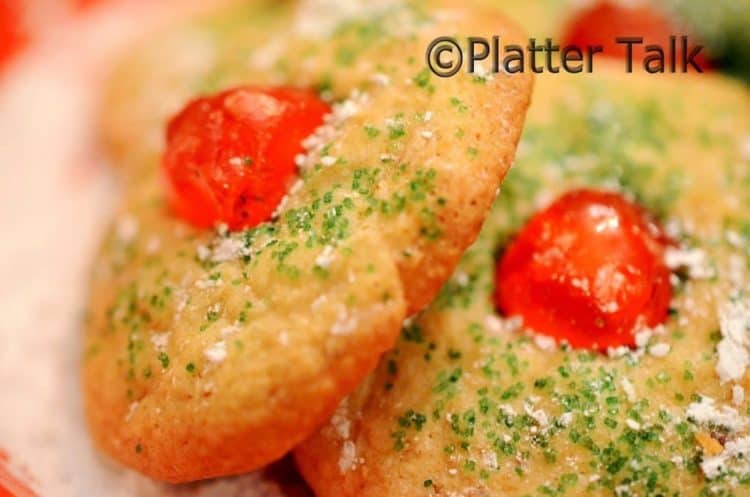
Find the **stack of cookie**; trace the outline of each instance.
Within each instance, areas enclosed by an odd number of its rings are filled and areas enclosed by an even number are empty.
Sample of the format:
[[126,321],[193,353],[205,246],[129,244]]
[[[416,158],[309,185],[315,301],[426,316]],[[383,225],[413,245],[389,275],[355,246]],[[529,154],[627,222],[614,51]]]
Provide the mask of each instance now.
[[292,451],[301,474],[318,496],[744,495],[750,471],[750,421],[745,393],[750,341],[749,285],[750,95],[745,87],[718,74],[626,74],[619,63],[605,62],[588,75],[546,74],[538,78],[528,117],[533,81],[530,73],[459,72],[451,78],[436,77],[425,65],[425,49],[437,36],[501,38],[523,45],[529,38],[495,9],[451,2],[378,3],[332,12],[313,2],[255,2],[236,5],[153,37],[131,55],[115,75],[103,107],[102,133],[123,184],[121,206],[94,265],[82,375],[87,417],[95,443],[118,462],[162,481],[183,482],[240,474],[259,469]]

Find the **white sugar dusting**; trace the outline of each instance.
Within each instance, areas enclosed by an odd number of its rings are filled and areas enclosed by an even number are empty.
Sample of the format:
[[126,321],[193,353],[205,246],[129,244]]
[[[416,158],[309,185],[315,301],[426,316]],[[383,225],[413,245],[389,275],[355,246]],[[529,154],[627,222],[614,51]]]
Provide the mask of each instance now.
[[129,406],[128,412],[126,414],[125,418],[125,422],[129,422],[133,415],[137,409],[139,404],[138,402],[132,402]]
[[330,422],[339,437],[343,439],[348,439],[350,435],[351,423],[348,416],[348,399],[345,398],[339,405],[331,418]]
[[371,80],[374,84],[378,86],[385,87],[390,85],[390,77],[383,73],[376,73],[372,75]]
[[215,244],[212,251],[211,260],[214,262],[222,262],[232,260],[249,254],[249,249],[246,248],[244,241],[236,237],[229,237],[227,238],[223,238]]
[[626,424],[630,429],[635,430],[640,430],[641,428],[641,424],[636,421],[630,418],[626,419]]
[[242,157],[233,157],[228,160],[229,164],[235,167],[239,168],[243,166],[244,162]]
[[726,443],[722,452],[715,456],[705,458],[701,463],[701,469],[708,480],[714,479],[731,470],[739,474],[746,474],[750,473],[750,436],[745,436],[735,440],[731,440]]
[[497,335],[503,332],[503,323],[500,317],[496,315],[492,314],[487,314],[484,321],[484,326],[487,331],[493,334]]
[[482,455],[482,459],[483,465],[487,468],[491,470],[495,470],[499,468],[499,464],[498,459],[496,452],[492,451],[483,451]]
[[542,335],[534,335],[534,341],[535,345],[540,349],[544,351],[551,351],[556,349],[557,344],[554,338],[548,336]]
[[731,432],[736,432],[747,428],[750,420],[739,413],[735,408],[728,406],[717,406],[715,399],[703,396],[699,402],[694,402],[689,405],[686,411],[687,418],[699,425],[721,427],[725,428]]
[[208,347],[204,351],[204,357],[209,361],[214,364],[218,364],[224,361],[227,356],[226,342],[222,340]]
[[722,383],[739,380],[743,377],[750,362],[750,353],[748,349],[749,342],[748,332],[750,328],[750,306],[747,301],[729,301],[720,306],[718,310],[719,325],[722,338],[717,346],[718,359],[716,366],[716,371]]
[[688,249],[669,247],[665,252],[665,262],[668,267],[673,270],[686,269],[690,278],[697,279],[709,279],[714,277],[716,273],[714,268],[710,265],[710,260],[704,250],[696,248],[692,249]]
[[168,345],[170,333],[168,331],[163,333],[155,333],[151,335],[151,341],[153,346],[156,351],[160,352],[165,351]]
[[608,357],[613,358],[620,358],[625,356],[631,352],[630,348],[626,346],[619,346],[617,347],[608,347],[606,352],[607,352]]
[[338,159],[335,157],[327,155],[325,155],[320,158],[320,162],[323,166],[328,167],[332,166],[336,163]]
[[571,425],[573,421],[574,416],[572,412],[569,411],[562,414],[559,419],[559,424],[563,427],[567,427]]
[[502,318],[494,314],[489,314],[485,316],[484,323],[484,327],[489,333],[497,335],[519,331],[523,326],[523,319],[519,316],[515,316],[507,318]]
[[621,386],[626,395],[627,400],[631,403],[635,403],[637,399],[636,392],[634,387],[631,381],[627,377],[623,377],[621,381]]
[[339,457],[338,466],[341,473],[344,474],[353,469],[356,465],[356,447],[354,443],[350,438],[351,432],[351,422],[349,418],[349,412],[348,399],[345,398],[339,405],[331,418],[330,423],[338,437],[343,441]]
[[454,276],[454,281],[461,287],[466,287],[469,283],[470,279],[468,274],[462,271],[458,271]]
[[664,357],[670,352],[671,348],[669,344],[661,342],[650,346],[648,350],[650,355],[657,357]]
[[245,242],[241,235],[229,234],[225,232],[223,227],[217,227],[217,236],[212,240],[208,246],[202,244],[197,246],[196,251],[197,258],[201,261],[210,261],[218,263],[234,260],[241,257],[249,256],[251,252],[250,248],[246,246]]
[[485,82],[492,81],[496,75],[480,61],[476,63],[474,69],[474,73],[475,77],[479,78]]
[[334,249],[331,245],[326,245],[320,254],[316,257],[315,261],[315,265],[323,269],[327,269],[335,259]]
[[237,333],[241,328],[241,326],[237,323],[234,324],[225,326],[220,330],[220,334],[223,338],[227,338]]
[[368,95],[355,89],[346,100],[333,104],[331,113],[325,115],[322,124],[310,136],[303,140],[302,144],[305,154],[300,154],[295,157],[295,163],[301,169],[309,168],[317,162],[329,167],[336,163],[336,158],[323,153],[324,149],[339,136],[340,130],[344,123],[357,114],[360,107],[368,101]]
[[224,284],[222,278],[216,279],[212,279],[200,279],[195,281],[195,286],[200,289],[207,289],[219,287]]
[[330,329],[330,333],[333,335],[347,335],[351,333],[356,329],[358,322],[355,316],[350,315],[346,309],[342,307],[338,314],[337,320]]
[[652,335],[651,331],[647,329],[639,331],[635,335],[635,343],[637,347],[642,348],[646,346],[650,340]]
[[534,409],[532,405],[525,403],[524,406],[524,410],[527,415],[536,421],[541,428],[546,428],[549,424],[549,419],[545,411],[538,409]]
[[[711,480],[731,471],[741,474],[750,474],[750,437],[744,434],[738,433],[747,430],[750,425],[750,419],[743,415],[733,407],[727,406],[718,406],[713,398],[702,397],[700,401],[691,403],[688,407],[686,415],[689,420],[705,428],[713,429],[717,428],[726,429],[728,432],[726,441],[722,443],[723,447],[721,452],[717,454],[705,454],[700,466],[707,479]],[[736,386],[732,388],[733,404],[738,405],[744,401],[744,389],[740,387]]]
[[344,443],[341,449],[340,456],[338,463],[339,470],[343,474],[353,469],[355,465],[356,459],[356,446],[352,441],[348,440],[344,442]]
[[196,249],[196,254],[197,256],[200,261],[207,261],[211,254],[211,251],[207,246],[203,245],[198,245]]

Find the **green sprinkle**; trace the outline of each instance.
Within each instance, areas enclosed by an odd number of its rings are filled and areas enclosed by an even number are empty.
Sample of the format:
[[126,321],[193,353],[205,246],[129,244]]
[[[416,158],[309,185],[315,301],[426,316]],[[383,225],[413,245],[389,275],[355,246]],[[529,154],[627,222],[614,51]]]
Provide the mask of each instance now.
[[369,138],[373,138],[377,137],[380,133],[379,129],[371,125],[365,125],[364,128],[365,133],[366,133]]
[[431,84],[431,73],[428,68],[425,68],[419,72],[413,79],[414,82],[417,87],[424,89],[429,93],[433,93],[435,90],[434,84]]
[[455,97],[451,97],[450,101],[452,106],[456,108],[459,113],[464,113],[468,111],[469,107],[465,104],[458,98],[454,96]]
[[406,135],[406,131],[405,131],[403,123],[397,122],[389,126],[389,138],[392,140],[398,139]]

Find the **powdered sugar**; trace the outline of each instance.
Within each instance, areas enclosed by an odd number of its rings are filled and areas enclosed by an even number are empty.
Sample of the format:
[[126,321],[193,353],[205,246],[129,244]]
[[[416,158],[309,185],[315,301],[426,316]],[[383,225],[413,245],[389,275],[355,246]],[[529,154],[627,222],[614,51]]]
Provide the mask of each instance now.
[[241,256],[249,255],[249,249],[246,248],[244,241],[236,237],[231,236],[226,238],[221,238],[214,246],[212,252],[211,260],[215,262],[222,262],[235,259]]
[[233,260],[241,257],[250,255],[250,248],[248,248],[240,235],[222,233],[220,228],[215,238],[211,241],[209,246],[201,244],[196,249],[196,254],[199,260],[204,261],[210,261],[218,263]]
[[344,443],[341,449],[340,456],[338,463],[339,470],[343,474],[349,471],[354,467],[356,460],[356,446],[352,441],[348,440],[344,442]]
[[336,162],[335,158],[322,154],[324,148],[336,138],[342,125],[353,116],[357,114],[359,107],[365,103],[368,99],[368,95],[355,90],[348,99],[342,102],[333,104],[332,108],[332,112],[324,116],[324,121],[323,125],[319,126],[312,135],[301,142],[306,152],[307,153],[298,155],[295,159],[296,165],[302,169],[313,166],[316,162],[320,161],[322,165],[332,166]]
[[687,418],[699,425],[722,427],[727,429],[732,432],[736,432],[748,427],[750,420],[742,415],[735,409],[729,406],[717,406],[715,399],[707,397],[701,397],[701,401],[691,403],[686,410],[686,414]]
[[156,351],[160,352],[166,350],[169,340],[170,332],[165,332],[163,333],[153,333],[151,336],[151,341],[153,346]]
[[665,253],[665,262],[669,268],[673,270],[686,269],[690,277],[694,279],[709,279],[715,276],[715,269],[711,266],[710,261],[705,251],[701,249],[685,249],[672,247],[668,247]]
[[351,423],[348,416],[348,399],[344,399],[339,405],[331,418],[330,422],[339,437],[343,439],[349,439],[350,433]]
[[744,300],[726,302],[718,308],[718,316],[722,338],[717,346],[718,359],[716,369],[722,383],[730,381],[736,381],[742,378],[750,362],[750,353],[747,347],[749,342],[748,335],[750,328],[750,305]]
[[334,249],[331,245],[326,245],[320,254],[316,257],[315,261],[315,265],[323,269],[327,269],[333,261],[335,257],[334,253]]
[[750,435],[733,440],[728,441],[724,447],[723,452],[715,456],[705,458],[701,464],[701,468],[707,479],[713,479],[730,470],[734,471],[741,475],[745,475],[750,474]]
[[626,424],[630,429],[635,430],[640,430],[641,426],[638,422],[632,419],[628,418],[627,420],[626,418]]
[[207,360],[214,364],[218,364],[224,361],[227,355],[226,342],[222,340],[208,347],[204,351],[204,355]]
[[655,357],[665,357],[669,353],[671,349],[670,345],[666,343],[661,342],[650,346],[648,350],[649,354]]
[[549,424],[549,419],[545,411],[538,409],[534,409],[533,406],[528,403],[524,404],[524,410],[526,414],[537,422],[540,428],[546,428]]
[[637,398],[634,386],[628,378],[623,377],[621,381],[621,386],[626,395],[627,400],[631,403],[636,402]]
[[356,317],[349,314],[349,313],[343,306],[339,312],[336,322],[331,326],[330,333],[333,335],[347,335],[351,333],[356,329],[358,321]]
[[534,342],[538,348],[542,350],[547,351],[555,350],[557,344],[554,338],[543,335],[534,335]]

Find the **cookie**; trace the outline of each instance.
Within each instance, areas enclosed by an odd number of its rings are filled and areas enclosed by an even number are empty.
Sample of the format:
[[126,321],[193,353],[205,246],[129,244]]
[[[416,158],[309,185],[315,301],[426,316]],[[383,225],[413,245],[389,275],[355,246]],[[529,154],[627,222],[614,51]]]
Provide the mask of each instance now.
[[[86,329],[83,375],[86,414],[96,444],[117,460],[158,479],[176,482],[247,472],[277,459],[316,430],[376,364],[381,354],[393,345],[405,317],[432,300],[465,248],[474,240],[500,182],[511,164],[533,83],[529,75],[464,75],[443,79],[430,75],[422,61],[428,41],[443,33],[498,34],[517,40],[523,36],[501,16],[454,5],[408,4],[334,21],[325,33],[305,32],[304,23],[325,24],[306,4],[273,7],[262,3],[222,13],[207,23],[206,51],[231,58],[243,50],[241,40],[264,40],[269,68],[249,70],[241,64],[191,66],[182,86],[172,88],[173,74],[166,64],[148,65],[165,52],[158,36],[128,78],[118,78],[116,85],[136,83],[131,92],[116,90],[105,118],[124,133],[110,141],[124,184],[124,200],[95,264]],[[168,207],[159,177],[160,146],[147,141],[164,126],[165,114],[149,102],[192,98],[207,91],[201,84],[213,78],[247,85],[286,84],[321,89],[334,100],[332,115],[305,143],[306,153],[296,158],[301,173],[269,222],[240,231],[199,229],[180,221]],[[189,58],[194,25],[176,27],[162,39]],[[238,22],[252,12],[270,23]],[[281,25],[297,26],[289,37]],[[225,25],[215,19],[234,20]]]
[[[347,162],[382,170],[420,165],[436,171],[431,186],[438,192],[439,212],[409,212],[386,215],[389,227],[384,231],[402,275],[410,313],[419,310],[430,301],[463,250],[475,238],[498,184],[510,166],[529,101],[532,81],[531,74],[485,76],[469,75],[463,70],[455,78],[436,78],[424,65],[425,50],[431,40],[446,33],[466,33],[475,36],[502,35],[506,43],[525,39],[517,27],[495,12],[460,8],[453,2],[423,2],[364,11],[360,17],[343,17],[339,24],[315,10],[315,3],[301,3],[295,12],[287,12],[289,5],[261,2],[250,7],[243,4],[210,19],[197,21],[153,40],[127,60],[113,80],[102,118],[105,140],[118,163],[124,166],[126,181],[149,181],[162,148],[161,137],[164,119],[190,97],[245,82],[256,84],[292,82],[298,86],[319,87],[335,99],[346,99],[354,88],[370,92],[369,105],[355,116],[340,143],[364,145],[348,152]],[[416,188],[414,175],[405,174],[391,182],[402,188]],[[267,28],[236,21],[250,16],[269,20]],[[211,53],[201,62],[177,64],[168,61]],[[278,31],[300,33],[297,37],[273,37]],[[312,27],[330,25],[331,38]],[[420,22],[423,14],[433,21],[409,28],[409,22]],[[237,52],[244,54],[245,65],[236,63]],[[393,212],[387,206],[379,205],[374,210]]]
[[[427,310],[405,325],[396,348],[384,357],[375,373],[339,407],[329,423],[294,452],[299,467],[318,497],[343,496],[652,495],[744,495],[748,466],[747,336],[750,320],[748,293],[748,182],[750,178],[750,119],[745,111],[750,101],[746,87],[718,76],[651,77],[623,74],[615,63],[585,78],[552,74],[539,79],[517,161],[505,183],[477,243],[467,252],[454,276]],[[563,346],[540,329],[529,331],[519,319],[497,312],[495,272],[526,223],[562,194],[582,188],[615,192],[654,215],[673,242],[663,261],[672,270],[673,297],[665,324],[639,328],[634,347],[597,349]]]

